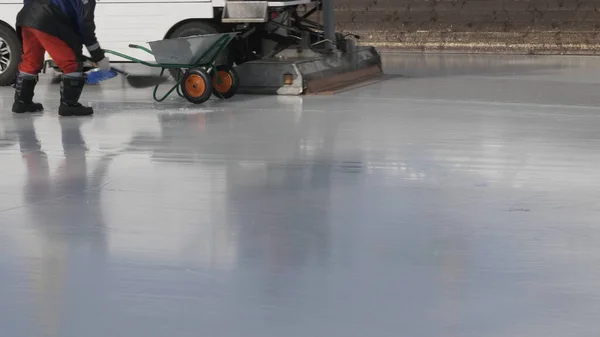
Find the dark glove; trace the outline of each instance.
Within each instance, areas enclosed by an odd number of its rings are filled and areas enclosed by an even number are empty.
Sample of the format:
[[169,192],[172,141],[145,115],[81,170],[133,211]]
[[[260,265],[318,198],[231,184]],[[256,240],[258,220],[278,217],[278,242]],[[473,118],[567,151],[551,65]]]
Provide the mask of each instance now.
[[99,48],[92,51],[90,51],[91,60],[96,63],[97,63],[104,59],[105,58],[105,54],[103,49]]

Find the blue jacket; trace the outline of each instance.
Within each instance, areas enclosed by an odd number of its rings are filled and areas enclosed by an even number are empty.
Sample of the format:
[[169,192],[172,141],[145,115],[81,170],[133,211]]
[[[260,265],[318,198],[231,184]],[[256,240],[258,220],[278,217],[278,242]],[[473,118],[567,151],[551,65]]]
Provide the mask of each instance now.
[[82,45],[86,46],[94,61],[98,61],[105,57],[96,37],[96,28],[94,20],[94,15],[96,4],[96,0],[24,0],[24,6],[17,16],[17,27],[28,27],[40,30],[50,35],[60,38],[64,41],[79,54],[81,54]]

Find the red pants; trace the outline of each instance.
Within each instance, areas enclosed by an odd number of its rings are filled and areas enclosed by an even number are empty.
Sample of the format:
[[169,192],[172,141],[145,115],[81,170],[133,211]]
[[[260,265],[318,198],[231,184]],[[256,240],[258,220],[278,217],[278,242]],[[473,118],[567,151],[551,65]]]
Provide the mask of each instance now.
[[46,50],[58,67],[60,67],[64,74],[67,74],[81,71],[81,64],[78,60],[76,53],[65,42],[58,38],[35,29],[27,27],[22,27],[23,53],[21,62],[19,66],[20,71],[28,74],[37,75],[41,70],[43,66],[45,54]]

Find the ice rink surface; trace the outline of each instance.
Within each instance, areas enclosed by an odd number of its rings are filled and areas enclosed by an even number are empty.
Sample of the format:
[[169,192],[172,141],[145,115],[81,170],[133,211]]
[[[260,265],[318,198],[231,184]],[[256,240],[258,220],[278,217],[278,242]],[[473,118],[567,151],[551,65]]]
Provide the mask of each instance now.
[[388,80],[333,96],[279,97],[242,96],[195,106],[179,98],[153,104],[150,90],[127,89],[116,79],[99,87],[88,87],[82,100],[97,109],[93,118],[58,118],[58,86],[40,82],[36,96],[47,108],[43,115],[16,116],[10,113],[13,89],[0,88],[0,337],[434,337],[598,337],[600,323],[600,58],[387,54],[384,58]]

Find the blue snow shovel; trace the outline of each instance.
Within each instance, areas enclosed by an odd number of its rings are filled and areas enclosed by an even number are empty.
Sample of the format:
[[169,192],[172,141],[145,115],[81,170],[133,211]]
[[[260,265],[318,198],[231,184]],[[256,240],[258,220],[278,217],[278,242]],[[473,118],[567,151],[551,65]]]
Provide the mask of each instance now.
[[104,81],[108,80],[117,76],[119,72],[117,72],[112,69],[104,70],[106,69],[95,69],[87,73],[87,83],[90,84],[94,85]]

